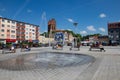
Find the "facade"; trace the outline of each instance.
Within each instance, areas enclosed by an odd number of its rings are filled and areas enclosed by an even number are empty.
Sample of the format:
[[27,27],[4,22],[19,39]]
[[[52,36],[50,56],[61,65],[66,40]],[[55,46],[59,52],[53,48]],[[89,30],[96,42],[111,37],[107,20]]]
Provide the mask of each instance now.
[[89,38],[89,42],[94,43],[94,42],[98,42],[98,36],[90,36]]
[[48,44],[50,41],[50,43],[54,42],[54,38],[46,38],[45,36],[41,36],[40,34],[39,39],[39,43]]
[[49,38],[54,38],[55,33],[58,32],[62,32],[64,35],[64,43],[67,43],[65,44],[72,42],[74,38],[72,34],[69,33],[65,30],[58,30],[56,26],[56,22],[55,19],[52,19],[48,21],[48,28]]
[[112,23],[108,23],[108,34],[110,42],[111,43],[119,43],[120,45],[120,22],[116,22]]
[[[67,32],[66,30],[55,30],[53,31],[54,33],[58,32],[62,32],[64,35],[64,41],[65,43],[69,43],[73,41],[74,38],[72,34]],[[54,34],[53,35],[54,37]]]
[[20,43],[21,41],[25,41],[25,24],[23,23],[17,22],[16,31],[17,38],[16,36],[17,43]]
[[3,42],[5,44],[10,42],[15,43],[19,43],[23,41],[27,41],[32,42],[38,40],[38,34],[39,36],[38,32],[39,34],[38,30],[39,31],[38,27],[40,26],[36,25],[35,25],[23,22],[18,21],[5,18],[0,17],[0,42]]
[[107,35],[103,35],[105,36],[98,36],[98,41],[104,44],[104,45],[108,45],[109,41],[109,39]]
[[89,43],[96,43],[94,44],[98,43],[102,43],[104,45],[108,45],[109,41],[109,39],[107,35],[103,35],[99,36],[90,36],[88,41],[86,42]]
[[55,19],[52,19],[48,21],[48,33],[50,33],[50,31],[56,30],[56,23]]

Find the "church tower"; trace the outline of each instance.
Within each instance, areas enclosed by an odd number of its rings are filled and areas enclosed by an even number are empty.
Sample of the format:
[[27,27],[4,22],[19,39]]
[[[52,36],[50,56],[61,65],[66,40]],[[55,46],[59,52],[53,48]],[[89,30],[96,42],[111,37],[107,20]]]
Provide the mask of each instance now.
[[48,33],[50,33],[50,31],[55,31],[56,29],[56,23],[55,19],[52,19],[48,21]]

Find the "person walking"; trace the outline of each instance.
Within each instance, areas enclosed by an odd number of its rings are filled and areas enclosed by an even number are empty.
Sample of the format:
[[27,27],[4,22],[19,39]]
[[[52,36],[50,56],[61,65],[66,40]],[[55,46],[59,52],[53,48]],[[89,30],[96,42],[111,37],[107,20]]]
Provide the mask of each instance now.
[[11,51],[15,53],[15,47],[13,45],[11,48]]
[[100,43],[99,45],[100,51],[104,51],[105,52],[103,45]]

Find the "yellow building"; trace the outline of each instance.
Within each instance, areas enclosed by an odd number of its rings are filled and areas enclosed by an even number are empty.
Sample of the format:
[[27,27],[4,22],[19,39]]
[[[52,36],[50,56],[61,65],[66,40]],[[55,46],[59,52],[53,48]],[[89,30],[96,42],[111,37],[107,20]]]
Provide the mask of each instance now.
[[46,38],[45,36],[41,36],[41,34],[38,39],[39,39],[39,43],[44,43],[42,44],[50,43],[54,42],[54,38]]

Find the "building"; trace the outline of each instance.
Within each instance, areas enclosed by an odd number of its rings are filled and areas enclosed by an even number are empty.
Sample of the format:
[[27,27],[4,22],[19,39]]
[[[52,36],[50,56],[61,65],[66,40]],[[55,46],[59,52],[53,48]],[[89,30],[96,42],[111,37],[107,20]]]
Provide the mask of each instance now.
[[44,36],[41,36],[40,34],[39,39],[39,43],[45,44],[49,44],[50,41],[50,43],[54,42],[54,38],[48,38]]
[[10,43],[19,43],[23,41],[27,41],[31,42],[38,41],[38,39],[39,33],[38,35],[39,31],[38,33],[39,29],[39,26],[37,25],[32,24],[23,22],[10,19],[6,18],[0,17],[0,42],[4,43],[4,44],[12,42]]
[[72,42],[74,38],[72,34],[67,32],[67,30],[58,30],[56,26],[56,22],[55,19],[52,19],[48,21],[48,28],[49,40],[50,38],[54,39],[55,33],[60,32],[62,32],[64,35],[64,42],[65,44],[70,43]]
[[54,33],[61,32],[64,34],[64,42],[65,44],[70,43],[72,42],[74,38],[73,35],[65,30],[54,30],[52,35],[53,35],[54,38]]
[[102,43],[104,45],[108,45],[109,41],[109,39],[107,35],[103,35],[105,36],[98,36],[98,41]]
[[50,31],[56,30],[56,23],[55,19],[52,19],[48,21],[48,33],[50,33]]
[[112,23],[108,23],[108,32],[109,40],[110,44],[115,43],[119,43],[120,45],[120,22],[114,22]]
[[97,44],[98,43],[102,43],[104,45],[108,45],[109,41],[109,39],[107,35],[98,35],[100,36],[96,35],[94,36],[90,36],[88,41],[85,43],[88,43],[88,46],[90,44],[91,46],[92,43]]
[[98,36],[90,36],[89,38],[89,42],[94,43],[94,42],[98,42]]

